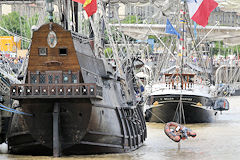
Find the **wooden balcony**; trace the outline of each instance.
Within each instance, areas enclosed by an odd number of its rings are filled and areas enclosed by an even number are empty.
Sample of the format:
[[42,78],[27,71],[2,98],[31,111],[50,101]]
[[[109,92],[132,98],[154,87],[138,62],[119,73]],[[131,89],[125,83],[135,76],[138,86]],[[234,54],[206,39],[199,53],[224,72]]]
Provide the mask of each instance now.
[[30,98],[35,99],[40,99],[61,98],[91,98],[102,99],[102,87],[97,85],[93,83],[81,83],[77,84],[18,84],[12,85],[10,91],[10,95],[12,99],[26,99]]

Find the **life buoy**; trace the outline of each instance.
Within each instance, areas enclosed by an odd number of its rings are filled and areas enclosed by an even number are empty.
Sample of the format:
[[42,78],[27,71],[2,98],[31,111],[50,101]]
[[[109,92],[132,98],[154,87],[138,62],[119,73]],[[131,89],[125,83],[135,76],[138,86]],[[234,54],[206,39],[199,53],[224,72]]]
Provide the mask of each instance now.
[[192,138],[196,137],[196,133],[191,130],[192,129],[187,128],[182,125],[179,124],[175,122],[169,122],[167,123],[166,124],[164,130],[165,134],[172,140],[175,142],[180,142],[181,139],[184,140],[191,136]]

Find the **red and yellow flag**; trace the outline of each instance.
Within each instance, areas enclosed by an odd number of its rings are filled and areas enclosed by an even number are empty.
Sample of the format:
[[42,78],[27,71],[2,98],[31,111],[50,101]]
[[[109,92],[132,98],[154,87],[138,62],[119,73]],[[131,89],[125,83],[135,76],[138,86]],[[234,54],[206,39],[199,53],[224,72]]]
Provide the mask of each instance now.
[[84,2],[87,0],[72,0],[79,3],[84,4]]
[[88,16],[88,17],[94,14],[97,10],[97,0],[73,0],[73,1],[83,4],[83,8],[84,8]]

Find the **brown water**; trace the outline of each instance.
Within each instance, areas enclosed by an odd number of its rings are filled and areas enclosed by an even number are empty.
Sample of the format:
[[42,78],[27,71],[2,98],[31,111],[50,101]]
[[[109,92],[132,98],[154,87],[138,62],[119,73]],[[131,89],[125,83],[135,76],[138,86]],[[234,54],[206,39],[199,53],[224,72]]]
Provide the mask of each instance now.
[[135,151],[130,153],[118,154],[94,155],[88,156],[72,156],[57,158],[50,157],[44,156],[39,157],[27,156],[20,156],[5,154],[0,155],[0,160],[4,159],[5,160],[52,160],[50,159],[59,160],[125,160],[159,160],[161,159],[174,160],[235,160],[240,159],[240,97],[230,97],[228,99],[230,103],[230,110],[217,117],[216,122],[208,124],[197,124],[185,125],[190,128],[197,133],[197,138],[190,138],[187,140],[181,142],[181,147],[179,150],[177,144],[169,139],[165,134],[163,130],[163,124],[155,123],[147,123],[148,131],[148,137],[143,147]]

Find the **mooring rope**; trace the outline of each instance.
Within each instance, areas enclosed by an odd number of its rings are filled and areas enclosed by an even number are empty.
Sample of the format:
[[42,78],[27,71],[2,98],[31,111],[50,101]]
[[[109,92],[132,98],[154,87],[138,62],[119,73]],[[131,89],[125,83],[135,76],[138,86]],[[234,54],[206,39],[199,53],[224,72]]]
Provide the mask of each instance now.
[[31,114],[27,113],[16,110],[5,106],[1,104],[0,105],[0,110],[2,110],[13,113],[23,115],[30,116],[34,116]]
[[185,116],[184,111],[182,100],[182,93],[180,96],[180,99],[177,107],[174,115],[173,122],[176,118],[176,116],[178,116],[178,120],[176,120],[177,122],[181,124],[182,122],[182,118],[183,120],[183,124],[186,124]]
[[[149,112],[163,123],[165,124],[167,122],[164,121],[150,110],[150,108],[144,112]],[[143,104],[147,103],[145,102],[151,97],[148,97],[144,100]],[[161,111],[160,110],[160,112],[161,112]]]
[[158,119],[163,123],[165,124],[167,122],[164,121],[159,117],[155,114],[149,110],[147,111],[149,112]]

